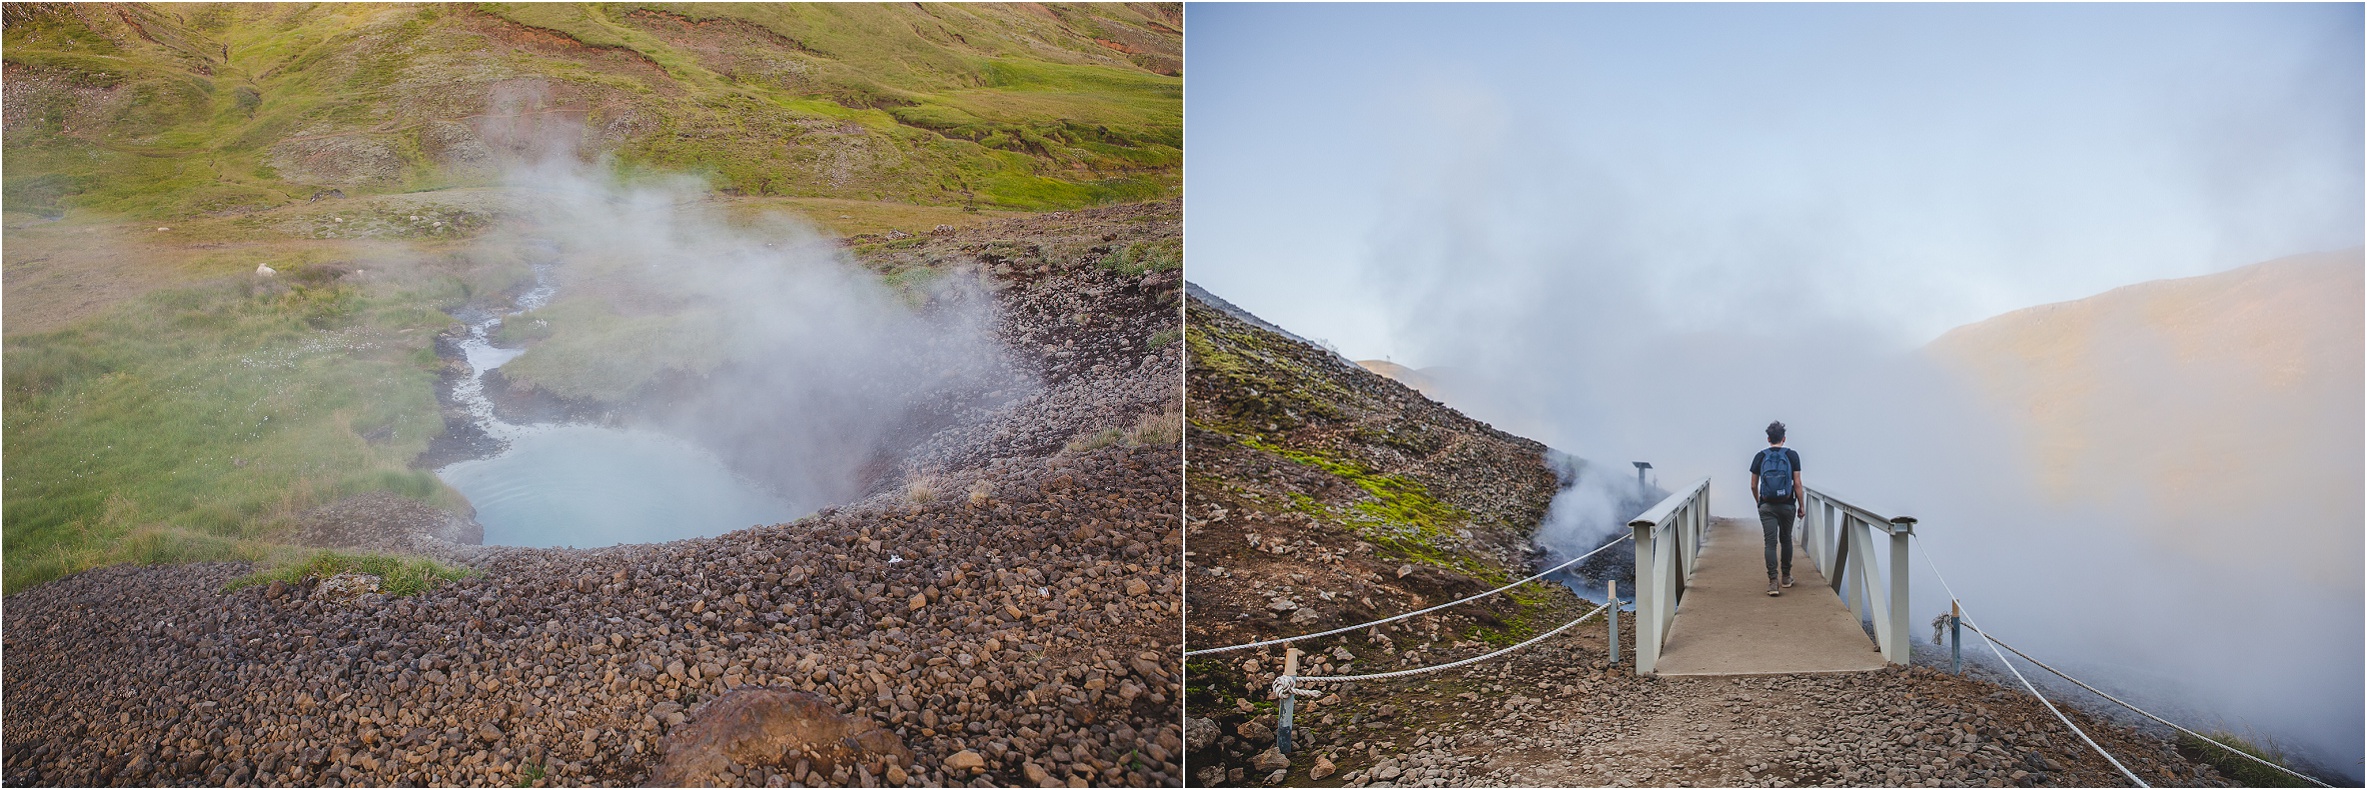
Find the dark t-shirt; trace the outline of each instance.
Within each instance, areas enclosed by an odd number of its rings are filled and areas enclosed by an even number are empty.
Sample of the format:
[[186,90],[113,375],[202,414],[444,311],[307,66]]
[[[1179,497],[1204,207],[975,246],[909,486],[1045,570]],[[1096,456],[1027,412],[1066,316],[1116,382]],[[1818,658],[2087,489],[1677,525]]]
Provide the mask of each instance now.
[[[1800,454],[1788,447],[1783,449],[1789,460],[1792,470],[1796,473],[1802,470]],[[1760,475],[1764,461],[1765,451],[1755,453],[1749,468],[1750,473],[1755,476]],[[1783,502],[1794,501],[1791,499],[1776,500]]]

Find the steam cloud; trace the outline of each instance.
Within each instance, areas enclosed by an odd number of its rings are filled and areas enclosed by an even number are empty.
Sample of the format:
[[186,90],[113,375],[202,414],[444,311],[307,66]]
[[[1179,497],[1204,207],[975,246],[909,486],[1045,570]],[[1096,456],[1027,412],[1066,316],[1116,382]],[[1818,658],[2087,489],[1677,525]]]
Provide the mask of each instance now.
[[[494,105],[513,112],[484,127],[495,146],[520,154],[507,172],[507,184],[525,196],[518,207],[528,234],[556,243],[549,274],[557,283],[560,303],[574,297],[603,311],[619,359],[656,356],[666,371],[641,393],[635,417],[710,448],[741,473],[794,503],[810,507],[847,501],[896,471],[899,450],[979,407],[1024,395],[1034,382],[1016,367],[996,337],[992,295],[967,274],[957,273],[896,289],[856,264],[845,251],[797,218],[775,214],[751,223],[729,221],[702,181],[684,175],[621,179],[609,162],[587,162],[574,151],[584,132],[571,118],[535,115],[536,98],[497,92]],[[646,374],[648,363],[607,375]]]
[[[2358,393],[2313,406],[2307,422],[2333,440],[2296,444],[2291,468],[2326,470],[2307,487],[2232,513],[2200,509],[2157,481],[2099,488],[2101,495],[2068,502],[2036,487],[2016,423],[1990,411],[1971,385],[1899,341],[1903,304],[1851,302],[1844,274],[1822,270],[1825,261],[1867,261],[1869,236],[1817,218],[1702,216],[1682,189],[1656,189],[1647,172],[1604,161],[1552,157],[1557,147],[1506,121],[1473,131],[1371,237],[1365,272],[1392,319],[1403,360],[1455,360],[1452,369],[1431,368],[1457,408],[1597,462],[1651,460],[1672,486],[1712,476],[1715,513],[1747,514],[1746,467],[1770,419],[1786,421],[1810,483],[1880,511],[1920,516],[1922,543],[1977,620],[2023,649],[2166,716],[2271,741],[2317,768],[2357,780],[2362,694]],[[1539,533],[1563,557],[1593,548],[1625,514],[1620,494],[1599,484],[1616,476],[1580,474]],[[2122,395],[2229,405],[2253,397],[2252,383],[2170,373],[2159,350],[2124,349],[2127,368],[2099,372],[2126,382]],[[1945,609],[1948,596],[1920,557],[1912,571],[1916,623]],[[2106,439],[2175,453],[2181,425],[2114,433]],[[2196,545],[2171,546],[2163,540],[2163,516],[2215,525]],[[2349,573],[2290,573],[2304,557],[2326,557]],[[1840,205],[1852,195],[1807,195],[1780,205]],[[2265,540],[2279,551],[2237,551]]]

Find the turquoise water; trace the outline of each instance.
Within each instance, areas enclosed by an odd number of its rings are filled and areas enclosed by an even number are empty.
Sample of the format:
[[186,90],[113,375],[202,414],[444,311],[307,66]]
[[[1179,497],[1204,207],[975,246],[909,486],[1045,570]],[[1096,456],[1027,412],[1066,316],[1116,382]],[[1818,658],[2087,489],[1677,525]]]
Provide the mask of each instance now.
[[572,425],[524,428],[508,435],[510,449],[494,457],[455,463],[441,470],[438,475],[472,502],[487,545],[542,547],[588,547],[712,536],[747,527],[789,521],[806,512],[742,479],[711,453],[690,443],[656,432]]

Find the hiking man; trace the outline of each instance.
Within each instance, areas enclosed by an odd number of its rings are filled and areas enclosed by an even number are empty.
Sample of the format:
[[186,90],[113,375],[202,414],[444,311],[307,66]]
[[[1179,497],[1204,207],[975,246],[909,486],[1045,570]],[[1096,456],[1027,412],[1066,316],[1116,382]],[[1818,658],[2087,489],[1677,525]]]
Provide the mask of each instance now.
[[1804,484],[1801,472],[1801,459],[1797,452],[1785,447],[1786,427],[1778,420],[1770,424],[1765,431],[1769,447],[1756,455],[1750,465],[1753,492],[1763,529],[1765,561],[1768,575],[1767,596],[1781,595],[1779,587],[1792,587],[1795,583],[1791,573],[1792,551],[1792,531],[1798,511],[1799,493]]

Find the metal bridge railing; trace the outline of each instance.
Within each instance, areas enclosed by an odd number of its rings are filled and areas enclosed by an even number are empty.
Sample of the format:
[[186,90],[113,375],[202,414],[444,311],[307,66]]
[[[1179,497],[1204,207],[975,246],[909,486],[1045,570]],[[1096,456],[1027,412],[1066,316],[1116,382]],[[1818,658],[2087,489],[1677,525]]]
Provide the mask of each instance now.
[[[1802,530],[1801,543],[1820,571],[1859,619],[1873,621],[1877,648],[1890,664],[1908,664],[1912,634],[1909,624],[1909,542],[1917,519],[1907,516],[1885,517],[1840,499],[1827,491],[1803,487]],[[1888,577],[1875,565],[1873,553],[1879,550],[1876,533],[1887,535]]]
[[1636,597],[1635,624],[1636,630],[1635,671],[1640,674],[1652,674],[1688,581],[1692,578],[1709,524],[1709,478],[1704,479],[1669,497],[1629,522],[1635,543]]

